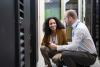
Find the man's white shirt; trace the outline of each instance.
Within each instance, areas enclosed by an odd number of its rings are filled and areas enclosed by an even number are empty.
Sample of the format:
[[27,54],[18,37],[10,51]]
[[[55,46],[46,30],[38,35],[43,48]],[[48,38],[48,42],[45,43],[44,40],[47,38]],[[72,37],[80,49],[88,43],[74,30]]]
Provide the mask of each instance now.
[[90,52],[92,55],[93,53],[97,54],[97,52],[92,38],[90,34],[88,29],[84,23],[81,23],[78,19],[72,26],[73,30],[72,31],[72,42],[68,43],[68,45],[65,45],[57,46],[57,51],[68,50],[82,51],[86,52]]

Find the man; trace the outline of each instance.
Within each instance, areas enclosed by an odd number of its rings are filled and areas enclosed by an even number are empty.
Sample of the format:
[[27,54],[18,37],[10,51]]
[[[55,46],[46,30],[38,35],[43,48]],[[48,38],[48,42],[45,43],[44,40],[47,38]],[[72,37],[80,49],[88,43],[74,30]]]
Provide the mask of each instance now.
[[[68,10],[67,12],[66,10],[66,15],[65,19],[66,18],[65,20],[67,24],[72,26],[73,30],[72,31],[72,42],[68,43],[68,45],[58,45],[51,43],[49,47],[52,48],[56,49],[58,51],[62,51],[61,55],[60,60],[62,60],[64,64],[68,67],[77,67],[77,65],[87,66],[92,65],[95,61],[97,56],[97,52],[92,38],[90,34],[88,29],[85,24],[80,22],[77,18],[77,14],[75,10]],[[54,57],[53,59],[55,59]]]

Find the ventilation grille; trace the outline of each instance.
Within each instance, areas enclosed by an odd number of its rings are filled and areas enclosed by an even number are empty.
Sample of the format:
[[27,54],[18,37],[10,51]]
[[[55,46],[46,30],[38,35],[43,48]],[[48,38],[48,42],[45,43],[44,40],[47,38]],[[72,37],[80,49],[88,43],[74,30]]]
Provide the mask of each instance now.
[[19,29],[18,30],[19,32],[18,37],[19,35],[19,67],[25,67],[25,49],[24,36],[24,25],[23,27],[24,19],[24,0],[18,0],[18,23],[19,27],[18,25]]

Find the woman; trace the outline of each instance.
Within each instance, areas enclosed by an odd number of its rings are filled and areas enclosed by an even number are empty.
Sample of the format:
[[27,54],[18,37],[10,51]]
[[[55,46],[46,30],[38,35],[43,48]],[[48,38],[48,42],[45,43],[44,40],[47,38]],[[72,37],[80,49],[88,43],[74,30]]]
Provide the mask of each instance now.
[[[42,55],[44,58],[45,63],[48,67],[52,67],[50,61],[49,57],[50,58],[54,58],[52,57],[54,56],[59,53],[60,52],[58,52],[54,49],[50,49],[49,47],[50,43],[58,44],[59,45],[66,44],[67,42],[66,33],[64,25],[55,17],[49,17],[51,18],[47,18],[45,22],[43,27],[45,28],[43,28],[44,34],[44,38],[43,36],[42,44],[40,48]],[[60,65],[58,64],[57,64],[58,66]]]

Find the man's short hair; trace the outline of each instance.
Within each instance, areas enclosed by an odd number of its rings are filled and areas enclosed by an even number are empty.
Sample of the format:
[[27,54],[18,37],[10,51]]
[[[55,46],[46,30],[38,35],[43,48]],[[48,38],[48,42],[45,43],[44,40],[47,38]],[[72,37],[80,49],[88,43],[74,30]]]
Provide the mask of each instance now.
[[70,16],[74,19],[78,18],[77,17],[77,12],[74,10],[71,9],[66,11],[66,16],[69,17]]

